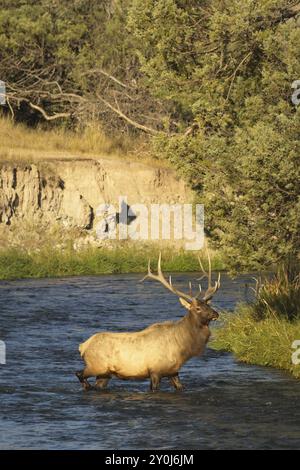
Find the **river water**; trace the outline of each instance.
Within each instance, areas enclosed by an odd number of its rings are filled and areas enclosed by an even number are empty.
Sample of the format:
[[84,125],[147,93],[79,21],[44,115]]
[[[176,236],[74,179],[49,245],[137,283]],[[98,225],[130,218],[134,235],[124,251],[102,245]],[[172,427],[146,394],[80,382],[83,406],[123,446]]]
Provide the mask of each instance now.
[[[300,449],[300,382],[280,371],[237,363],[230,354],[215,352],[208,348],[204,357],[193,359],[182,368],[181,377],[186,387],[184,392],[173,391],[167,380],[162,382],[161,391],[153,394],[148,391],[149,382],[124,382],[113,378],[107,391],[94,391],[84,392],[73,372],[83,367],[78,351],[78,344],[99,330],[138,330],[154,322],[178,318],[185,313],[176,298],[154,282],[138,283],[139,275],[118,275],[112,276],[0,282],[0,339],[7,344],[7,364],[0,366],[0,449],[256,449]],[[215,298],[214,304],[217,309],[233,309],[236,303],[245,297],[245,284],[251,277],[243,276],[234,281],[223,275],[222,289]],[[178,286],[184,287],[188,275],[175,276]]]

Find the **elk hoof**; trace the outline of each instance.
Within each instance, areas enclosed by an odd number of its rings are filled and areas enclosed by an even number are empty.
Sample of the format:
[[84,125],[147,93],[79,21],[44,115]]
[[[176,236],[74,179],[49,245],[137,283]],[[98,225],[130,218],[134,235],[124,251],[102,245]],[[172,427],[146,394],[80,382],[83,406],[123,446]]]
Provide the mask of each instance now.
[[84,390],[87,391],[91,390],[92,388],[92,387],[86,380],[82,385]]
[[185,390],[186,387],[182,384],[178,384],[176,388],[176,391],[180,391],[180,392]]
[[87,391],[91,389],[92,387],[84,377],[83,371],[79,371],[75,373],[75,374],[79,380],[82,385],[83,389]]

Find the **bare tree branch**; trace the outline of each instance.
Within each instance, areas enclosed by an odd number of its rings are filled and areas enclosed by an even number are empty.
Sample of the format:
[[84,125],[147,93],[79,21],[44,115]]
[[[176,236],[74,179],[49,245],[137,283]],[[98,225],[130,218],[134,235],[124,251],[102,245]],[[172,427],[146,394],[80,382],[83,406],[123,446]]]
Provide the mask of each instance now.
[[196,129],[200,128],[199,127],[198,123],[193,123],[186,131],[185,130],[184,137],[190,136],[189,135],[194,133]]
[[9,110],[10,111],[12,120],[14,120],[15,116],[15,114],[12,106],[11,105],[9,97],[6,97],[6,100]]
[[131,88],[131,87],[120,81],[120,80],[113,76],[109,74],[105,71],[102,69],[98,69],[99,68],[95,69],[89,70],[82,75],[90,75],[99,73],[105,76],[119,85],[124,88]]
[[31,108],[40,112],[47,121],[50,121],[63,118],[69,118],[71,115],[71,113],[57,113],[51,116],[49,116],[43,108],[39,106],[34,104],[31,102],[26,100]]
[[117,109],[113,106],[107,101],[98,94],[97,93],[97,98],[103,103],[110,109],[114,112],[121,118],[123,119],[134,127],[152,135],[156,135],[160,132],[156,130],[143,125],[135,121],[134,121],[127,116],[120,110]]
[[227,80],[231,79],[231,81],[227,95],[226,100],[226,102],[227,102],[230,96],[231,90],[237,73],[240,68],[243,64],[252,54],[252,52],[249,52],[242,60],[236,68],[232,75],[230,77],[229,76]]

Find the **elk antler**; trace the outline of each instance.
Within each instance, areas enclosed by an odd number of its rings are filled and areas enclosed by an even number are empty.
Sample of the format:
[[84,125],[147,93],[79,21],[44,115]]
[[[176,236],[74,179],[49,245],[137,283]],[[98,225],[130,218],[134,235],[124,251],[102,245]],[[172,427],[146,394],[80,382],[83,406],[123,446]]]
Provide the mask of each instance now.
[[[206,249],[208,260],[208,272],[204,270],[203,265],[199,256],[198,255],[198,260],[203,273],[203,275],[198,280],[202,281],[201,280],[205,277],[209,278],[208,279],[208,287],[204,294],[202,298],[203,301],[208,302],[209,302],[220,287],[221,283],[220,282],[221,276],[220,272],[218,275],[218,279],[215,283],[213,287],[212,282],[212,276],[211,261],[209,252],[207,248]],[[199,284],[199,288],[200,292],[199,293],[196,297],[197,299],[200,296],[202,291],[201,284]]]
[[158,273],[157,275],[152,273],[151,268],[150,260],[149,258],[148,267],[148,271],[147,275],[140,281],[142,282],[146,279],[152,279],[158,281],[165,287],[176,295],[183,298],[189,302],[190,304],[193,300],[193,299],[192,295],[185,294],[185,293],[180,291],[173,286],[171,276],[169,276],[169,283],[166,279],[163,274],[161,267],[161,252],[159,255],[157,271]]
[[[185,299],[190,303],[194,300],[199,298],[202,292],[201,284],[199,284],[199,293],[194,297],[192,291],[192,285],[189,281],[189,294],[180,291],[173,286],[171,276],[169,276],[169,283],[166,279],[163,274],[161,267],[161,252],[159,255],[157,271],[158,273],[156,276],[151,270],[150,258],[148,264],[148,272],[144,278],[140,281],[142,282],[146,279],[152,279],[158,281],[165,287],[176,295]],[[208,263],[208,272],[204,270],[200,257],[198,257],[199,263],[202,270],[203,274],[198,280],[202,280],[204,277],[208,277],[208,287],[201,299],[206,302],[209,302],[220,287],[220,280],[221,276],[219,272],[218,279],[213,286],[212,283],[212,275],[211,262],[210,255],[207,249]]]

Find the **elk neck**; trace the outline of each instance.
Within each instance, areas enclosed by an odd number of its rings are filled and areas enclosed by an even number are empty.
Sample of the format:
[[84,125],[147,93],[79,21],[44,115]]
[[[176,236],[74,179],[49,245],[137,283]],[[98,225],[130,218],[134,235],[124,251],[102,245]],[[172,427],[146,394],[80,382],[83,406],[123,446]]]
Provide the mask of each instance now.
[[188,358],[197,355],[202,351],[206,344],[210,336],[210,331],[208,325],[203,325],[200,321],[199,317],[190,311],[176,323],[175,335],[176,341],[178,345],[184,354]]

